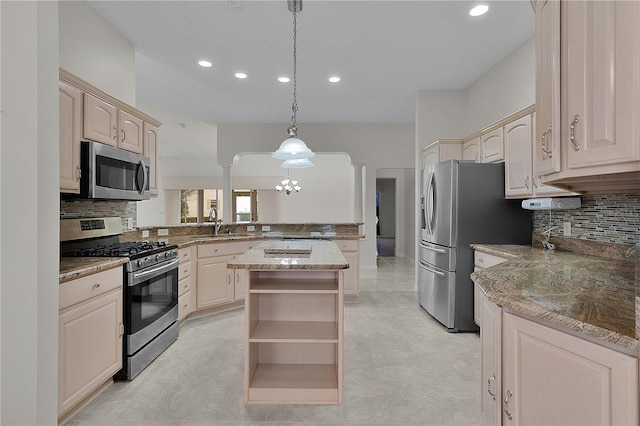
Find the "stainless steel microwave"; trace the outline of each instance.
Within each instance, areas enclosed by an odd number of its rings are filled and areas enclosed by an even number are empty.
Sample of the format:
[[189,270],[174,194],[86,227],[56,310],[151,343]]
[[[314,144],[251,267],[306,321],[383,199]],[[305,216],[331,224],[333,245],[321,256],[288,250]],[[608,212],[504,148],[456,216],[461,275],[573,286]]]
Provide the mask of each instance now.
[[81,141],[81,179],[80,192],[83,197],[95,199],[130,200],[145,200],[150,198],[149,185],[149,173],[150,159],[141,155],[96,142],[88,141]]

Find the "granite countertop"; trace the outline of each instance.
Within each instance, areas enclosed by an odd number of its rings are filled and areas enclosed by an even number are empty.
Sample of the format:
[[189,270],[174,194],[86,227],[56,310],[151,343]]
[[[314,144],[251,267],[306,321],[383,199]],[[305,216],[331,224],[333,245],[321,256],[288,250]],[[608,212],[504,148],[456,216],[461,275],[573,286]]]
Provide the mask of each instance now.
[[[349,265],[337,245],[333,242],[328,241],[308,242],[301,244],[299,242],[279,241],[265,241],[232,261],[228,263],[227,267],[231,269],[292,270],[332,270],[347,269]],[[266,254],[264,249],[281,249],[294,248],[299,249],[304,247],[302,246],[311,248],[310,254]]]
[[473,249],[510,259],[505,262],[470,274],[472,280],[481,287],[491,301],[513,312],[536,318],[551,325],[566,329],[592,340],[612,344],[640,355],[640,311],[636,312],[636,295],[640,286],[640,267],[634,259],[619,260],[563,251],[549,251],[529,246],[499,245],[472,245]]
[[101,258],[91,257],[64,257],[60,259],[59,283],[65,282],[103,271],[118,267],[122,267],[123,264],[129,261],[128,257]]

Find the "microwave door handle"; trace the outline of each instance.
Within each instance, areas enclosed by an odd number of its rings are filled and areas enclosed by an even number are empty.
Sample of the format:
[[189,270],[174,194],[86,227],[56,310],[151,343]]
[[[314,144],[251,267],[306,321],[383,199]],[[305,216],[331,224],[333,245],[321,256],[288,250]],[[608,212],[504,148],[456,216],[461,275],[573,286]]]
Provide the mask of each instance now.
[[[139,159],[137,166],[137,170],[135,179],[135,183],[137,187],[137,190],[139,194],[143,194],[145,190],[146,186],[146,168],[143,161]],[[142,185],[138,185],[140,172],[142,172]]]
[[155,277],[163,274],[177,267],[180,259],[175,259],[171,261],[171,262],[153,269],[137,273],[132,273],[132,279],[129,285],[132,286],[136,285],[141,282]]

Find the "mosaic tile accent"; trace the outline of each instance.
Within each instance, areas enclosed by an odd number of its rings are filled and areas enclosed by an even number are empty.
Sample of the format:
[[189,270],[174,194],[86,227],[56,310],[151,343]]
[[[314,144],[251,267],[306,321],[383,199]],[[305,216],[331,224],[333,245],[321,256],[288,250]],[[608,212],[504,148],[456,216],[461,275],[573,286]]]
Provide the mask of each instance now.
[[123,228],[127,229],[127,218],[132,218],[134,223],[134,227],[136,226],[137,214],[137,206],[135,201],[92,200],[60,200],[60,219],[77,218],[112,217],[118,216],[122,218],[123,224]]
[[563,222],[570,222],[572,230],[571,238],[622,244],[640,244],[640,194],[624,194],[622,195],[588,196],[582,196],[582,205],[580,209],[570,210],[534,211],[534,234],[539,234],[552,227],[557,227],[551,231],[551,236],[563,236]]

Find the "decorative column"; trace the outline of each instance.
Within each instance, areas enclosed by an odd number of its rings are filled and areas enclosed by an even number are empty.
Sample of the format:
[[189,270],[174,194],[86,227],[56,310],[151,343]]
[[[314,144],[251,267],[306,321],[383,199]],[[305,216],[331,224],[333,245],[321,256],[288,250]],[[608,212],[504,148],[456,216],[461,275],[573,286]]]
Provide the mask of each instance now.
[[363,168],[364,164],[353,164],[354,172],[354,223],[363,223],[363,210]]
[[233,223],[234,221],[232,217],[232,193],[231,170],[232,165],[223,165],[223,218],[223,223],[227,224],[229,223]]

